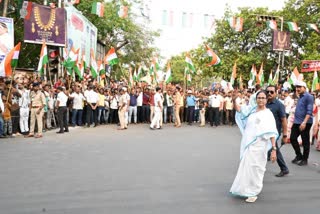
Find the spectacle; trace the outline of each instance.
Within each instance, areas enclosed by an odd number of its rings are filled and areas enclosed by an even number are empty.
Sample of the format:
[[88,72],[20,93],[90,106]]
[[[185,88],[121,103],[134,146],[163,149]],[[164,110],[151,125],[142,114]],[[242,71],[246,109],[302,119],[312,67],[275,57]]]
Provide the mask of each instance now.
[[267,93],[274,94],[276,92],[274,91],[266,91]]
[[257,97],[258,100],[262,100],[266,99],[266,97]]

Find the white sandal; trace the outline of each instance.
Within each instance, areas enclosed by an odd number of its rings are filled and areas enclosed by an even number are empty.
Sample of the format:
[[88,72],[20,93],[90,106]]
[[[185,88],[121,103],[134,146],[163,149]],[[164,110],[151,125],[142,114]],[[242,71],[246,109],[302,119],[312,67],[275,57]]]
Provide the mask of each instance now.
[[252,196],[254,197],[248,197],[245,201],[248,203],[254,203],[257,199],[259,197],[256,196]]

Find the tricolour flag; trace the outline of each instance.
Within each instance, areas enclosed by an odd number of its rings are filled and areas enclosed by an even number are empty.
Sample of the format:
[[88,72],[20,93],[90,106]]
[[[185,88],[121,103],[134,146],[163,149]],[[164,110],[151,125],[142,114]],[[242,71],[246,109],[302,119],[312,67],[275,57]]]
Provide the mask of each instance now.
[[187,53],[186,56],[185,60],[186,64],[186,65],[189,69],[189,72],[190,70],[192,74],[196,72],[196,70],[190,57],[189,53]]
[[99,75],[103,78],[105,77],[106,72],[104,64],[102,60],[98,60],[97,64],[98,66],[98,71]]
[[103,3],[99,2],[93,2],[92,7],[91,13],[94,14],[98,15],[99,17],[103,17],[104,13],[104,7]]
[[316,24],[312,24],[308,23],[307,25],[308,29],[316,31],[318,33],[320,33],[318,28]]
[[111,48],[106,55],[104,59],[104,63],[110,65],[108,66],[112,66],[118,63],[119,61],[119,60],[115,51],[115,49],[116,48],[112,47]]
[[234,84],[237,74],[236,75],[237,66],[235,61],[232,71],[230,81],[231,85],[235,85]]
[[253,63],[250,73],[250,80],[252,80],[254,82],[256,78],[257,74],[256,68],[254,64]]
[[296,66],[290,76],[289,80],[287,81],[292,85],[293,85],[298,81],[303,80],[300,78],[300,74],[297,68]]
[[269,74],[268,83],[268,85],[272,85],[273,84],[272,71],[272,69]]
[[94,79],[98,76],[98,66],[96,61],[94,55],[93,49],[91,49],[90,59],[91,57],[90,68],[91,74]]
[[236,22],[236,17],[229,17],[228,20],[229,25],[233,30],[235,28]]
[[221,62],[220,58],[218,57],[208,45],[205,45],[207,52],[207,53],[210,58],[210,63],[206,65],[209,65],[207,66],[215,65],[219,65]]
[[278,64],[277,71],[276,69],[275,75],[272,82],[273,85],[277,85],[279,81],[280,71],[279,66]]
[[151,64],[150,71],[150,75],[156,75],[157,72],[160,68],[159,64],[158,59],[157,57],[154,57]]
[[259,73],[258,74],[256,80],[257,78],[257,84],[261,84],[259,85],[262,86],[264,85],[264,75],[263,66],[263,62],[262,62]]
[[317,86],[319,81],[318,80],[318,76],[317,71],[314,71],[314,75],[312,85],[312,90],[311,91],[313,92],[317,90]]
[[290,31],[293,31],[298,32],[299,30],[296,22],[287,22],[288,26]]
[[133,76],[133,80],[136,81],[138,81],[138,78],[137,69],[135,68]]
[[6,77],[7,76],[12,76],[12,68],[13,70],[16,66],[17,67],[19,56],[21,46],[21,42],[19,42],[5,57],[1,63],[0,66],[0,76]]
[[242,32],[243,28],[243,18],[242,17],[238,17],[236,20],[235,26],[234,30],[237,32]]
[[68,54],[67,59],[66,61],[65,59],[64,66],[65,66],[67,70],[69,75],[72,75],[74,69],[75,71],[77,66],[76,66],[78,61],[79,49],[75,50],[75,49],[72,45],[72,47]]
[[140,79],[141,82],[146,82],[147,84],[151,84],[151,82],[152,80],[149,72],[147,72],[146,76],[145,76],[141,78]]
[[140,80],[142,73],[142,67],[143,66],[139,65],[137,73],[137,80],[135,81],[140,81]]
[[273,30],[277,30],[277,24],[276,20],[270,20],[266,22],[268,28],[269,28]]
[[121,5],[119,9],[118,14],[120,18],[127,18],[128,16],[128,6]]
[[167,67],[167,69],[165,77],[165,83],[167,84],[171,82],[172,80],[172,75],[170,62],[168,62]]
[[45,42],[43,42],[40,54],[40,59],[38,65],[37,71],[42,75],[44,74],[44,71],[49,60],[48,61],[47,47]]

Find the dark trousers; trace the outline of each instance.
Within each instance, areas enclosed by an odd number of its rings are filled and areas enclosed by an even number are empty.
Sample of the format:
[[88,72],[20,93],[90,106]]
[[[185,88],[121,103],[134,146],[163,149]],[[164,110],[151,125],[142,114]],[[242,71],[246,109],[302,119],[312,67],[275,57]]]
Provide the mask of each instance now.
[[[277,150],[276,151],[277,159],[277,163],[280,168],[281,171],[285,172],[289,171],[289,170],[286,164],[282,154],[279,148],[279,142],[281,145],[282,138],[279,136],[276,140],[276,146]],[[270,157],[272,150],[269,150],[268,155],[268,157]]]
[[188,114],[188,123],[191,124],[193,122],[194,118],[194,116],[195,106],[188,106],[187,110]]
[[148,105],[143,105],[142,108],[142,122],[150,122],[150,106]]
[[67,111],[67,107],[65,106],[63,107],[59,107],[58,110],[57,115],[58,113],[58,119],[60,130],[60,132],[68,131],[68,124]]
[[137,121],[138,123],[142,123],[143,122],[142,118],[143,120],[142,115],[142,110],[143,112],[142,106],[137,106]]
[[110,107],[110,112],[109,116],[110,120],[110,124],[114,124],[115,123],[117,124],[119,122],[118,113],[118,109],[111,109]]
[[[305,129],[302,131],[301,132],[299,128],[300,124],[293,124],[291,131],[290,141],[294,150],[295,150],[296,155],[298,158],[302,158],[304,160],[308,160],[309,156],[310,148],[310,129],[312,125],[311,123],[307,123]],[[298,136],[301,135],[303,148],[303,155],[302,155],[298,141]]]
[[210,107],[209,110],[209,117],[210,125],[213,126],[213,124],[216,126],[220,125],[219,124],[219,118],[220,114],[219,113],[219,107]]
[[[96,109],[92,109],[91,105],[87,105],[86,120],[87,126],[91,126],[90,125],[93,121],[96,126],[97,124],[97,113]],[[92,103],[92,106],[96,105],[94,104],[96,103]]]
[[182,105],[179,110],[179,114],[181,123],[185,121],[184,114],[185,110],[184,112],[184,108]]
[[12,128],[12,133],[14,134],[18,132],[19,132],[19,127],[20,127],[19,123],[20,119],[20,109],[18,108],[17,110],[11,111]]

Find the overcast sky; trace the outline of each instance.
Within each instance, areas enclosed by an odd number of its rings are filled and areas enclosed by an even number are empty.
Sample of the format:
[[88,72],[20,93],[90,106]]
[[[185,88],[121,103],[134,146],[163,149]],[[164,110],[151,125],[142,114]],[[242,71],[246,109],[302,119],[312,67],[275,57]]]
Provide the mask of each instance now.
[[[232,10],[236,12],[238,7],[267,7],[271,10],[280,10],[284,5],[285,0],[148,0],[149,4],[151,20],[151,25],[153,29],[161,29],[161,36],[156,40],[156,44],[161,50],[161,55],[169,58],[170,56],[178,54],[184,51],[187,51],[198,46],[202,41],[202,37],[208,36],[213,32],[208,23],[214,18],[222,18],[227,3]],[[207,14],[209,18],[204,18],[205,14]],[[207,22],[203,20],[208,19]]]

